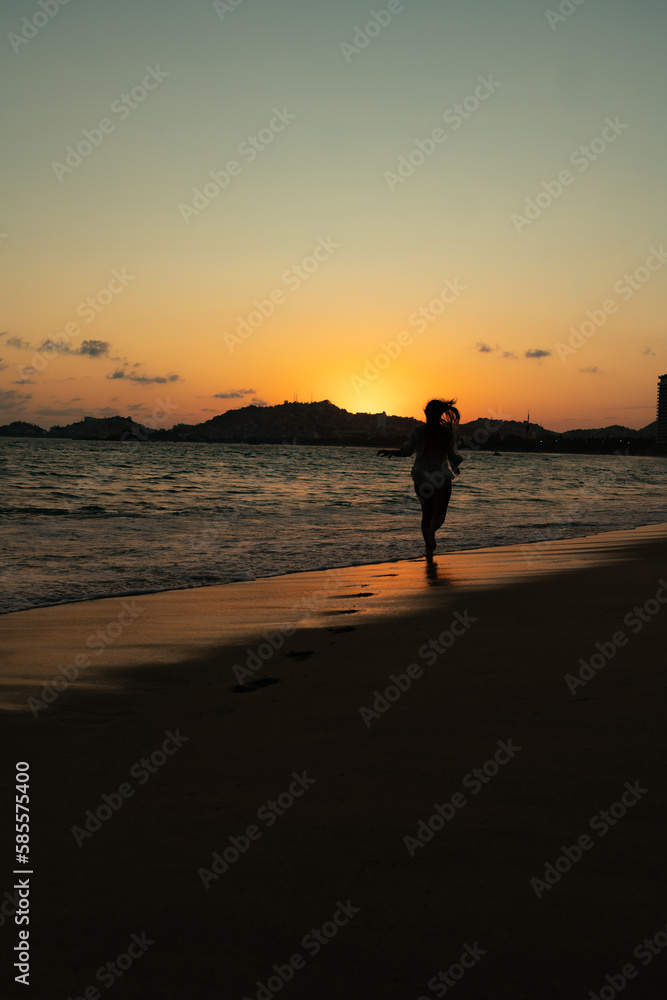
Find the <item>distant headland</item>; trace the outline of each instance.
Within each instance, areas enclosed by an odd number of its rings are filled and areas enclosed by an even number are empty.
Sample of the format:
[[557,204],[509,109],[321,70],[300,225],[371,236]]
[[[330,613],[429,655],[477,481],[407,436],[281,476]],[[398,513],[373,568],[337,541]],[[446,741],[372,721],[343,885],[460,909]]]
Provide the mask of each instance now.
[[[326,400],[312,403],[288,402],[273,406],[251,405],[227,411],[199,424],[176,424],[169,429],[139,423],[128,417],[117,416],[100,418],[88,417],[65,426],[56,425],[47,430],[31,423],[17,421],[0,427],[0,436],[28,438],[115,441],[270,444],[329,445],[394,447],[406,440],[417,421],[413,418],[377,413],[352,413]],[[559,433],[530,422],[479,417],[460,425],[458,439],[460,449],[501,451],[613,453],[619,451],[635,454],[665,454],[664,446],[657,445],[655,421],[639,430],[617,425],[596,429],[578,429]]]

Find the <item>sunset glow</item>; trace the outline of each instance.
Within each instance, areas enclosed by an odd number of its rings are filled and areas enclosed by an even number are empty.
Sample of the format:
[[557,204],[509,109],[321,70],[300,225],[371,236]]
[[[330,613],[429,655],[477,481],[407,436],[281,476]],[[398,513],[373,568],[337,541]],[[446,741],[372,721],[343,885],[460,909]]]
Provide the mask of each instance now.
[[254,0],[228,5],[70,3],[37,29],[25,4],[10,0],[4,6],[3,110],[6,122],[0,239],[3,262],[1,421],[24,420],[45,426],[118,413],[144,420],[166,403],[164,423],[198,422],[235,406],[327,399],[349,410],[417,416],[430,396],[457,396],[464,420],[497,412],[559,430],[620,424],[640,428],[654,419],[656,378],[665,368],[664,295],[666,283],[663,92],[666,7],[657,2],[586,4],[554,19],[540,5],[444,4],[431,0],[395,3],[366,31],[370,10],[353,2],[280,5]]

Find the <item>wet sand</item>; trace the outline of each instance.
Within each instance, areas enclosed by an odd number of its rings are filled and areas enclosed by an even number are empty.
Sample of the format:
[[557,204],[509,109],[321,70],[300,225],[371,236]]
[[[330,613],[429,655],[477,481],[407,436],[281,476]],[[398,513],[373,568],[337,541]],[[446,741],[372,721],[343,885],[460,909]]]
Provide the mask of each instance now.
[[[5,661],[2,678],[6,761],[30,761],[32,830],[31,989],[32,997],[127,996],[250,998],[388,998],[453,996],[478,1000],[588,997],[626,976],[628,997],[658,998],[667,956],[641,945],[667,927],[664,850],[664,671],[667,610],[667,525],[566,541],[438,555],[430,571],[423,560],[286,576],[197,590],[97,601],[6,615],[0,621]],[[11,917],[12,875],[6,867],[0,938],[8,956],[19,932]],[[11,804],[11,776],[5,767],[2,800]],[[2,986],[12,987],[11,959]]]

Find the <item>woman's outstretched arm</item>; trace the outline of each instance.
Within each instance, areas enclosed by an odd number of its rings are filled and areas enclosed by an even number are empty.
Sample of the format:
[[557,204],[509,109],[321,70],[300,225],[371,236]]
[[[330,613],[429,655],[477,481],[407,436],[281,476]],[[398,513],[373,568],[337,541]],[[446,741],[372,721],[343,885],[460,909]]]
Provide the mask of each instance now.
[[390,449],[382,449],[377,452],[377,456],[384,457],[400,457],[412,455],[416,449],[416,434],[414,430],[409,438],[400,449],[388,450]]

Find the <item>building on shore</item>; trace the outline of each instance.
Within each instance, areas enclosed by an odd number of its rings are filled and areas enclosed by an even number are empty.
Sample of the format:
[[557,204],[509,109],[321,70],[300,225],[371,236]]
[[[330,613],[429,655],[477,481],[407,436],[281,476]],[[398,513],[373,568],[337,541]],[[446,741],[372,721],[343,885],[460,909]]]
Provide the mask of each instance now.
[[657,395],[657,422],[656,435],[659,444],[667,444],[667,374],[659,375]]

